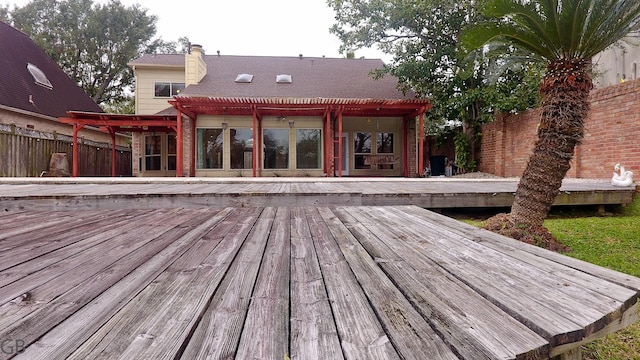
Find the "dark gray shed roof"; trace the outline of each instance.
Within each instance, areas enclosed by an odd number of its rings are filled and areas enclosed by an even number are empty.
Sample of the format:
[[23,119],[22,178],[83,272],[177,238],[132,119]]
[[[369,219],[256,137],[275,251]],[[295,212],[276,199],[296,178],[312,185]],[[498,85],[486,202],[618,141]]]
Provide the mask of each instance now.
[[[102,112],[101,108],[65,73],[58,67],[56,63],[25,34],[0,20],[0,105],[53,117],[64,117],[68,111]],[[27,67],[29,62],[42,71],[52,85],[51,89],[37,84]]]

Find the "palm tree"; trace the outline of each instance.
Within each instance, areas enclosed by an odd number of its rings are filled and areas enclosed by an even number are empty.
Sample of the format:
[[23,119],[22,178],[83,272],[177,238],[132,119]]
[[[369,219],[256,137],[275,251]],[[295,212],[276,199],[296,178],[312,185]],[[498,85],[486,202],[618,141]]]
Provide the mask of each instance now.
[[583,139],[585,121],[589,110],[588,96],[592,88],[591,67],[591,58],[626,35],[640,27],[640,0],[489,0],[484,12],[488,20],[464,30],[461,36],[462,47],[470,50],[482,48],[489,44],[507,45],[513,50],[525,52],[546,63],[546,71],[540,86],[542,97],[542,108],[537,141],[517,188],[515,199],[508,218],[508,225],[528,228],[541,227],[560,188],[574,154],[575,146]]

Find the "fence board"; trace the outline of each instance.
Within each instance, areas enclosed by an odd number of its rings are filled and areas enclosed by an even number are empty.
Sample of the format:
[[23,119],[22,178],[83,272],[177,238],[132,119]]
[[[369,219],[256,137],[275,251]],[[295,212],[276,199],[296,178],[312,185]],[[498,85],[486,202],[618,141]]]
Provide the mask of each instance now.
[[[73,161],[73,144],[67,141],[46,139],[0,132],[0,177],[39,177],[43,171],[48,171],[51,154],[56,152],[66,153],[70,167]],[[79,176],[111,176],[111,149],[107,147],[101,147],[85,144],[78,144],[79,157],[78,164]],[[117,149],[116,154],[116,176],[132,176],[131,161],[131,151]]]

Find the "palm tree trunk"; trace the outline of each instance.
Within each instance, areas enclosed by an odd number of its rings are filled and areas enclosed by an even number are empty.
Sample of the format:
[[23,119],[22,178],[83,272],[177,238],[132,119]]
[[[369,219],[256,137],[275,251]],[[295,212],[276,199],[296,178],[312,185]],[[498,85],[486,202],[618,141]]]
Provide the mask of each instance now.
[[588,96],[593,84],[586,68],[590,62],[583,59],[565,59],[553,62],[548,67],[540,89],[543,95],[541,120],[538,129],[538,139],[519,183],[509,217],[511,223],[526,225],[530,227],[542,226],[562,184],[563,179],[570,168],[570,163],[573,157],[575,147],[582,139],[584,132],[584,121],[588,115],[589,105]]

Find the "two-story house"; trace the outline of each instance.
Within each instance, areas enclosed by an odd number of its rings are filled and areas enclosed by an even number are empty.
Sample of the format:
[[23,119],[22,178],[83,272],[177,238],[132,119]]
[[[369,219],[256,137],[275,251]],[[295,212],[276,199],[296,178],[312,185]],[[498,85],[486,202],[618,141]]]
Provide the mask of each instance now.
[[387,76],[376,80],[371,75],[371,71],[384,65],[381,60],[333,58],[237,56],[205,55],[200,46],[194,44],[188,54],[147,54],[129,63],[136,75],[135,101],[137,114],[155,114],[176,117],[176,126],[133,134],[133,174],[140,176],[366,176],[418,176],[424,166],[422,122],[424,113],[430,108],[429,100],[416,98],[412,92],[404,94],[397,89],[397,79]]

